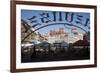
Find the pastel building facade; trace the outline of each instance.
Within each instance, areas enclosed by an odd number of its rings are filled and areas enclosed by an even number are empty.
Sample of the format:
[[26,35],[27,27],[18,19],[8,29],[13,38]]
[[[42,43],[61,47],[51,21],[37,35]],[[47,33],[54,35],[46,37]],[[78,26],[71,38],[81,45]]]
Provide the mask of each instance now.
[[[47,41],[49,43],[58,43],[62,42],[73,43],[79,40],[83,40],[83,37],[84,33],[80,32],[78,32],[76,28],[72,28],[71,31],[72,32],[67,32],[63,29],[65,28],[59,28],[59,30],[53,31],[55,30],[51,30],[46,34],[44,36],[44,40]],[[45,39],[46,39],[47,40],[45,40]]]

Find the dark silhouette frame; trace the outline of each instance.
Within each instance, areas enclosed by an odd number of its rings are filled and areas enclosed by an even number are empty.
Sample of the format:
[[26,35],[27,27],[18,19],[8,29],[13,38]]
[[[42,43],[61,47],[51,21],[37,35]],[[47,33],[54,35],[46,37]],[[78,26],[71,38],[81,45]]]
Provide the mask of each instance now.
[[[10,42],[11,46],[11,64],[10,62],[11,66],[11,71],[12,73],[17,72],[23,72],[34,71],[38,71],[53,70],[68,69],[80,68],[84,68],[95,67],[97,66],[97,6],[89,5],[84,5],[70,4],[55,3],[38,2],[28,1],[18,1],[12,0],[11,3],[11,15],[10,13],[11,17],[11,30],[10,31],[11,35],[10,40],[11,38],[11,44]],[[82,65],[68,66],[64,66],[50,67],[33,68],[19,69],[16,68],[16,6],[17,4],[24,5],[33,5],[48,6],[60,7],[64,7],[79,8],[94,9],[94,24],[95,22],[94,27],[95,25],[94,29],[94,33],[95,31],[94,36],[94,64]]]

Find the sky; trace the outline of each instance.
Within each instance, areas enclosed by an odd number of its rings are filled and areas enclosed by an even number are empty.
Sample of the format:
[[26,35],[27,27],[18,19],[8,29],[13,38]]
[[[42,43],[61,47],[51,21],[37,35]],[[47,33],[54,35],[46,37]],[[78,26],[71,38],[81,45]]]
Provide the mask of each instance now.
[[[40,24],[33,29],[36,29],[43,26],[48,25],[49,25],[51,26],[49,26],[45,27],[38,30],[35,32],[38,32],[42,34],[44,34],[50,31],[51,30],[57,31],[60,27],[63,27],[64,28],[66,32],[71,32],[71,28],[73,28],[73,26],[65,25],[63,24],[68,24],[66,23],[71,24],[72,24],[82,28],[86,31],[87,31],[87,32],[91,30],[88,28],[90,25],[90,21],[87,22],[87,26],[84,26],[84,24],[85,24],[87,19],[90,19],[90,13],[81,12],[69,12],[55,11],[56,13],[56,20],[54,23],[53,19],[54,21],[53,11],[48,11],[34,10],[21,10],[21,19],[25,20],[30,26],[32,26],[36,24]],[[70,21],[70,17],[72,13],[73,13],[73,20],[70,22],[66,20],[66,13],[68,13],[68,17],[67,17]],[[61,13],[62,19],[62,21],[59,21],[59,17],[60,17],[59,13]],[[78,32],[85,32],[81,29],[77,28]],[[46,23],[45,21],[47,21],[48,20],[50,21]],[[80,22],[82,23],[77,23],[77,21]],[[30,18],[34,17],[34,19],[32,19]],[[49,24],[53,24],[55,25],[51,25]],[[47,16],[49,18],[46,18]],[[44,22],[41,21],[44,20]],[[44,16],[45,18],[43,18]],[[33,21],[35,22],[32,22]]]

